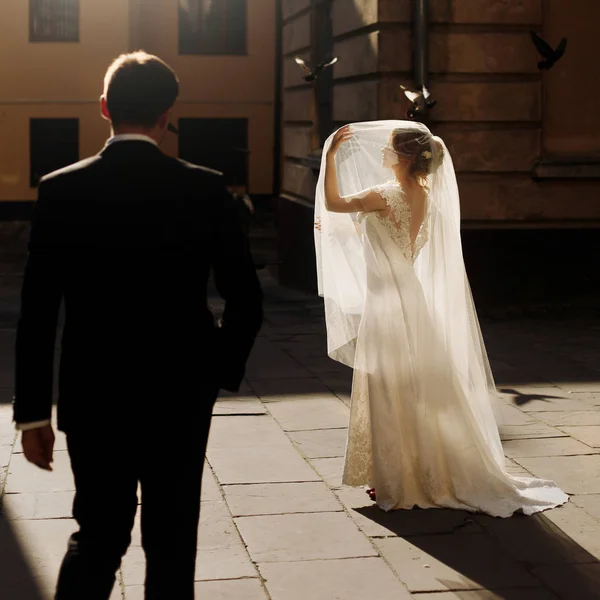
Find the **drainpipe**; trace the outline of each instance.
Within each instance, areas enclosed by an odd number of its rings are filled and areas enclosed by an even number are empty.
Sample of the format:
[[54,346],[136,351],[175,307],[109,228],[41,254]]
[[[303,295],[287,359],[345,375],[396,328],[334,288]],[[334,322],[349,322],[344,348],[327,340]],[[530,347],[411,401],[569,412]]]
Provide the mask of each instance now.
[[428,35],[429,13],[429,0],[415,0],[414,17],[414,38],[415,42],[414,55],[415,83],[416,89],[420,90],[423,86],[428,87],[428,79],[429,48]]
[[274,156],[273,171],[273,197],[275,198],[279,196],[281,189],[281,165],[282,159],[281,155],[282,141],[282,86],[283,64],[283,49],[282,45],[283,29],[283,21],[282,0],[275,0],[275,8],[276,14],[275,18],[276,26],[275,57],[275,79],[274,102],[274,145],[273,152]]
[[[414,5],[414,19],[413,26],[414,48],[414,82],[416,90],[421,91],[425,88],[429,88],[429,38],[428,34],[429,22],[429,0],[415,0]],[[418,113],[420,119],[426,120],[430,107],[427,98],[422,97],[419,102]]]

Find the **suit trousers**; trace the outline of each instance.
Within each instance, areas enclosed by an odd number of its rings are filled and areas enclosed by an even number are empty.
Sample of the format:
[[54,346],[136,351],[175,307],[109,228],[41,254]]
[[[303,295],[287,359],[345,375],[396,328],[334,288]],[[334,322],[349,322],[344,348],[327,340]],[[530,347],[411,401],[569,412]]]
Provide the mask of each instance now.
[[72,513],[80,528],[71,536],[58,579],[56,600],[108,600],[114,586],[116,573],[131,542],[131,534],[138,506],[138,483],[141,490],[141,541],[146,559],[145,600],[193,600],[202,475],[213,407],[218,391],[200,394],[201,403],[192,413],[175,420],[163,418],[168,406],[155,417],[126,420],[120,426],[83,427],[67,431],[67,442],[76,489]]

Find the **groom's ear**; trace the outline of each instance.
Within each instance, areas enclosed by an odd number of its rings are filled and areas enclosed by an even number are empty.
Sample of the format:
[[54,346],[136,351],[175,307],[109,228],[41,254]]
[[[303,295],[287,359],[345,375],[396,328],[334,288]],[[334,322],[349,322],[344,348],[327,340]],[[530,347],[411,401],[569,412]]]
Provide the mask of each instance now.
[[170,108],[169,110],[159,117],[157,124],[158,125],[160,129],[166,129],[170,121],[171,112],[172,112]]
[[103,94],[100,98],[101,112],[102,117],[107,120],[111,122],[110,112],[109,114],[106,98]]

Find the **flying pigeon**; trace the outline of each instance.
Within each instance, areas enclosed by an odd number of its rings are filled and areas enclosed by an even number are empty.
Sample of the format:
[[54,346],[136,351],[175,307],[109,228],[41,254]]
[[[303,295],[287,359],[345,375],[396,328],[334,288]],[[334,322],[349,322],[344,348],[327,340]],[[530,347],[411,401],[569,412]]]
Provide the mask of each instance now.
[[408,109],[407,114],[410,118],[414,118],[429,109],[433,108],[437,102],[431,98],[431,94],[427,88],[423,85],[421,91],[414,91],[410,90],[401,84],[400,86],[406,97],[413,105]]
[[543,58],[538,64],[538,70],[548,70],[552,68],[557,61],[561,59],[565,51],[567,43],[567,39],[563,38],[555,50],[543,39],[539,35],[532,30],[530,34],[535,47]]
[[302,70],[308,74],[303,79],[308,82],[312,82],[316,80],[319,75],[326,69],[331,67],[339,60],[336,56],[332,60],[320,63],[314,70],[300,57],[295,57],[295,61],[302,69]]

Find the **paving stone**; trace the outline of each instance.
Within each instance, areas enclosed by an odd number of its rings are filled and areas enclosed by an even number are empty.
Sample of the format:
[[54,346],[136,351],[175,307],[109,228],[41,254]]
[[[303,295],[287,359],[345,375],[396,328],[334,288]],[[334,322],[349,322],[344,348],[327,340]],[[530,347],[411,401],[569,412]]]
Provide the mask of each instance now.
[[125,586],[143,586],[145,579],[146,563],[144,551],[139,545],[131,545],[128,550],[122,561],[121,568],[122,576]]
[[342,507],[329,488],[323,483],[315,482],[313,483],[285,483],[258,485],[225,486],[224,490],[229,508],[234,517],[261,515],[342,511]]
[[[244,547],[239,545],[235,545],[211,550],[198,550],[196,562],[196,581],[213,580],[217,579],[222,580],[230,579],[234,580],[249,577],[256,577],[256,571]],[[146,564],[143,549],[138,546],[131,546],[123,560],[122,567],[123,580],[126,586],[144,585]]]
[[577,506],[581,508],[596,519],[600,520],[600,494],[585,494],[583,495],[575,495],[570,498],[571,502]]
[[443,592],[419,594],[417,600],[556,600],[556,596],[546,589],[540,588],[530,588],[526,589],[504,589],[500,591],[477,590],[467,591]]
[[235,415],[262,415],[266,414],[266,409],[262,402],[255,397],[249,397],[239,397],[232,399],[223,398],[218,400],[213,409],[213,416],[217,417]]
[[505,469],[507,473],[514,476],[518,476],[531,477],[532,475],[523,467],[512,459],[505,457]]
[[223,400],[241,398],[241,399],[253,396],[253,391],[251,386],[247,379],[244,379],[240,385],[238,392],[232,392],[227,390],[221,389],[219,392],[218,400],[225,399]]
[[600,410],[586,410],[588,411],[560,412],[553,411],[529,413],[535,418],[551,426],[557,427],[572,426],[600,426]]
[[589,410],[589,404],[585,404],[584,400],[558,397],[554,398],[528,400],[521,405],[515,404],[521,410],[525,412],[538,412],[557,411],[561,412],[568,411],[584,411]]
[[339,488],[342,484],[342,480],[344,464],[344,457],[337,457],[335,458],[311,459],[310,463],[329,487],[334,488]]
[[258,338],[255,343],[253,350],[247,364],[246,371],[246,377],[254,388],[255,380],[274,379],[280,379],[304,377],[310,377],[310,372],[287,354],[278,348],[269,340],[265,338]]
[[576,440],[566,437],[562,438],[532,439],[519,439],[508,441],[503,444],[505,454],[511,458],[528,457],[541,457],[582,455],[593,454],[596,450]]
[[592,392],[590,393],[573,393],[571,394],[574,398],[579,399],[588,404],[594,406],[600,406],[600,392]]
[[540,423],[532,423],[534,424],[520,425],[503,425],[499,427],[500,434],[503,441],[526,439],[555,438],[566,437],[565,433],[553,427]]
[[7,479],[5,492],[10,493],[26,493],[74,491],[74,483],[68,453],[64,451],[54,452],[53,472],[43,471],[27,462],[22,454],[13,455]]
[[501,545],[505,552],[517,561],[531,565],[594,562],[595,558],[590,552],[596,553],[600,546],[600,523],[576,506],[568,504],[559,508],[531,516],[516,515],[508,519],[496,519],[482,515],[475,517],[481,526]]
[[260,570],[272,600],[330,600],[334,599],[353,600],[363,600],[370,597],[379,600],[404,600],[412,597],[381,558],[364,558],[362,559],[330,560],[315,560],[299,562],[271,563],[260,564]]
[[411,592],[426,592],[468,589],[497,589],[521,587],[539,587],[539,582],[520,565],[506,556],[493,541],[484,535],[430,535],[422,537],[375,539],[375,543],[395,571]]
[[16,433],[13,421],[13,413],[11,403],[12,393],[12,389],[6,390],[0,389],[0,447],[12,447],[16,437]]
[[498,387],[507,387],[511,388],[520,385],[525,385],[529,387],[537,387],[544,388],[551,384],[546,378],[530,370],[512,367],[511,365],[504,363],[505,366],[498,366],[493,367],[494,380]]
[[532,571],[533,575],[537,577],[548,587],[562,600],[598,600],[600,587],[600,563],[595,564],[573,565],[559,565],[545,566],[537,568]]
[[342,372],[334,373],[319,373],[318,376],[321,381],[341,400],[349,407],[351,406],[352,371],[346,367]]
[[328,458],[343,457],[345,453],[347,434],[346,429],[331,429],[329,430],[293,432],[289,436],[298,446],[301,453],[308,458]]
[[600,493],[600,455],[581,455],[580,456],[523,458],[519,457],[516,461],[529,471],[539,478],[553,480],[568,494],[589,494]]
[[587,393],[591,392],[596,393],[600,393],[600,378],[596,372],[594,379],[588,379],[584,376],[578,381],[568,377],[561,380],[559,379],[552,382],[566,390],[573,393]]
[[198,532],[198,549],[205,550],[215,550],[232,546],[242,546],[242,541],[228,509],[227,504],[223,501],[213,502],[206,502],[202,505],[201,510],[200,522]]
[[249,556],[245,547],[236,545],[214,550],[198,550],[196,562],[196,573],[195,577],[196,581],[234,579],[256,577],[256,570]]
[[273,447],[208,449],[208,456],[209,461],[221,484],[262,483],[297,482],[318,481],[319,477],[293,447],[291,445]]
[[203,502],[208,501],[220,501],[223,499],[221,491],[209,465],[206,462],[203,472],[201,498]]
[[[6,529],[0,533],[0,550],[2,582],[2,599],[6,599],[5,590],[19,590],[19,595],[13,596],[14,600],[21,600],[21,590],[26,593],[33,584],[39,588],[40,596],[30,596],[32,600],[42,598],[49,600],[53,596],[59,569],[67,549],[68,538],[76,529],[75,521],[67,519],[56,519],[54,520],[25,520],[8,522],[0,520],[0,529],[4,528],[11,529],[9,534]],[[17,541],[19,548],[6,543],[7,535]],[[5,556],[4,551],[10,551],[13,557]]]
[[[198,553],[196,571],[196,580],[213,579],[233,579],[256,576],[256,572],[252,564],[225,502],[207,502],[202,503],[200,523],[198,533]],[[131,546],[123,562],[123,576],[126,585],[139,585],[143,584],[145,573],[145,556],[141,547],[140,516],[139,511],[132,533],[132,541]]]
[[2,509],[6,518],[10,520],[56,519],[72,517],[72,509],[74,494],[73,492],[42,492],[40,493],[22,493],[6,494],[3,498],[3,505]]
[[422,535],[459,532],[464,533],[481,533],[481,528],[475,521],[472,514],[458,510],[433,509],[425,510],[418,509],[410,510],[383,511],[369,499],[363,488],[342,487],[335,493],[347,509],[350,516],[361,530],[369,537],[384,537]]
[[[557,509],[546,512],[543,516],[556,525],[564,534],[570,538],[573,547],[572,554],[579,552],[583,555],[580,560],[576,561],[571,558],[566,562],[597,562],[600,555],[600,522],[586,511],[571,503],[569,503]],[[588,555],[583,556],[584,552]]]
[[345,513],[337,512],[333,513],[321,513],[242,517],[235,520],[252,558],[256,562],[275,562],[376,556],[376,552],[368,540]]
[[297,431],[342,428],[347,428],[349,419],[349,411],[346,405],[331,393],[331,399],[305,399],[301,398],[269,403],[269,411],[285,431]]
[[562,427],[562,430],[570,436],[591,447],[596,448],[600,448],[600,425],[591,425],[589,426],[568,426]]
[[0,468],[2,468],[8,466],[12,454],[10,446],[0,446]]
[[275,402],[283,400],[296,399],[331,399],[331,390],[318,379],[313,377],[303,377],[301,378],[278,379],[255,381],[252,382],[252,387],[262,402]]
[[217,418],[212,420],[208,446],[209,450],[226,448],[228,449],[252,447],[250,448],[268,447],[272,448],[280,446],[291,447],[289,440],[275,420],[270,416],[229,416]]
[[498,408],[499,412],[499,421],[502,426],[521,426],[533,424],[537,422],[529,414],[525,413],[516,407],[502,402]]
[[511,396],[514,404],[518,406],[526,405],[528,402],[540,400],[545,401],[550,401],[569,398],[569,393],[560,387],[550,384],[544,386],[536,385],[531,386],[522,384],[510,387],[508,386],[502,386],[501,393]]
[[196,583],[195,589],[196,597],[214,600],[267,600],[267,596],[263,587],[258,579],[244,579],[246,580],[228,581],[207,581]]

